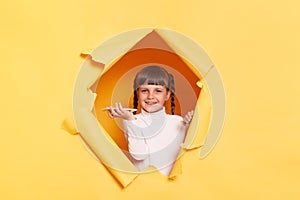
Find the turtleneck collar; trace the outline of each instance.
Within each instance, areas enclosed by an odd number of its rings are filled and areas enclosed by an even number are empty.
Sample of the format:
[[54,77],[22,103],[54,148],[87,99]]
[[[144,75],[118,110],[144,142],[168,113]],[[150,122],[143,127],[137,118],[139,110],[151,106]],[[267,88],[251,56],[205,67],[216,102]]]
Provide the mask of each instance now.
[[143,133],[145,138],[148,138],[153,137],[159,133],[164,127],[166,122],[166,119],[167,115],[165,111],[165,110],[164,106],[162,109],[156,112],[154,112],[150,113],[142,109],[141,112],[141,117],[140,119],[147,125],[142,130]]
[[148,112],[143,109],[141,109],[141,115],[145,116],[146,117],[150,117],[154,119],[163,119],[166,115],[165,108],[164,106],[161,110],[154,112],[148,113],[150,112]]

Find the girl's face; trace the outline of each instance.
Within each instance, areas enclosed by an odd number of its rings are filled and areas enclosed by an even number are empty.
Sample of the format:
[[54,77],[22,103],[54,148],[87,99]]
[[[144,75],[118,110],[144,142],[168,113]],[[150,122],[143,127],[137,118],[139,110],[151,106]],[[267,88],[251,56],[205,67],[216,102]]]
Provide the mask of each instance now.
[[158,111],[162,109],[164,105],[165,102],[169,99],[170,95],[170,93],[165,86],[157,85],[142,85],[138,88],[137,92],[139,103],[144,110],[150,113]]

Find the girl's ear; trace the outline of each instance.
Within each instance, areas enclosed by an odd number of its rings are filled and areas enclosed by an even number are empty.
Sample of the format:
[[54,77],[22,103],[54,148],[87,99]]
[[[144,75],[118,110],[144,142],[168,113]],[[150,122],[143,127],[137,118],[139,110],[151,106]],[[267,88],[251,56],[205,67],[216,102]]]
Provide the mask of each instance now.
[[168,90],[167,93],[165,101],[166,101],[170,98],[171,92],[172,91]]

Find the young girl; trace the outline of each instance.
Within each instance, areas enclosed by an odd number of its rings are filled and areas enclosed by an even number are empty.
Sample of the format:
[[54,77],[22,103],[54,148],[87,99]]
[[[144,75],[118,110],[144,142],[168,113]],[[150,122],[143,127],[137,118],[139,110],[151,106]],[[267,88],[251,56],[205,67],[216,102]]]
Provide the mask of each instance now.
[[[122,107],[121,103],[116,103],[114,108],[111,106],[108,113],[111,118],[119,118],[123,119],[124,133],[126,139],[128,143],[129,154],[131,155],[132,161],[139,170],[142,170],[149,166],[154,166],[163,174],[168,176],[170,173],[180,151],[180,146],[184,141],[186,132],[193,115],[193,111],[187,113],[185,117],[174,115],[175,109],[175,92],[173,76],[167,72],[164,68],[156,66],[149,66],[144,68],[139,72],[137,74],[134,81],[134,108],[137,109],[139,103],[142,113],[136,114]],[[166,114],[164,104],[171,97],[171,109],[172,115]]]

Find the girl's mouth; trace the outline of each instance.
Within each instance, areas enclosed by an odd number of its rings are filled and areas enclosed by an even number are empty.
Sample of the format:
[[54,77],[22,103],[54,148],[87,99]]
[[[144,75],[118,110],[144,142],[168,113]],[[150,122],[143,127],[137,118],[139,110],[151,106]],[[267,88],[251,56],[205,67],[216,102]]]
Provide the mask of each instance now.
[[158,102],[145,101],[146,105],[150,105],[151,106],[156,104]]

